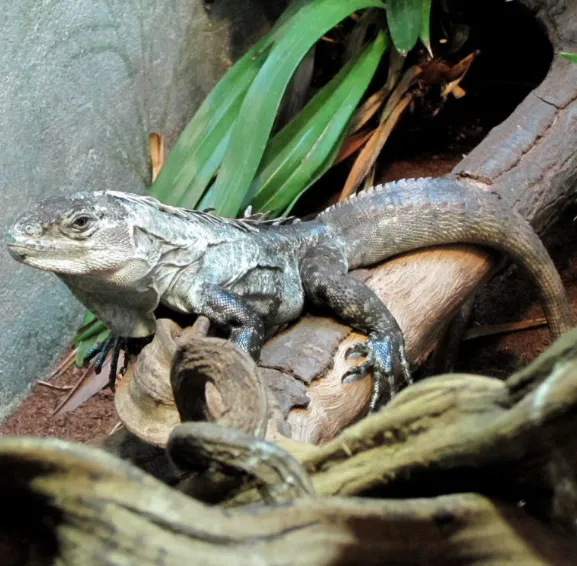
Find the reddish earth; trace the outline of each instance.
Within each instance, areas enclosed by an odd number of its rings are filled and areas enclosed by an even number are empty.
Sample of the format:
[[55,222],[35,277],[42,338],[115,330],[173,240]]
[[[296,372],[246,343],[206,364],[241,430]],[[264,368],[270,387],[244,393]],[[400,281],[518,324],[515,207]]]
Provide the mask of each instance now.
[[[55,418],[51,415],[66,394],[38,384],[29,396],[20,406],[15,413],[0,426],[0,434],[50,436],[83,442],[108,434],[117,422],[111,391],[102,391],[73,412]],[[462,344],[456,370],[502,377],[506,376],[533,359],[547,348],[549,341],[547,329],[543,327],[504,335],[475,339]],[[538,318],[542,316],[534,287],[515,267],[511,267],[503,274],[494,279],[482,292],[476,302],[472,325],[483,325]],[[567,212],[557,226],[553,235],[546,242],[561,272],[571,298],[573,310],[577,314],[577,259],[573,250],[577,235],[573,218],[576,214],[573,210]],[[383,182],[405,177],[428,176],[438,176],[450,171],[461,155],[428,156],[410,161],[397,161],[384,171]],[[74,368],[50,383],[60,386],[76,383],[82,371]]]
[[[74,411],[55,418],[51,415],[68,392],[55,390],[37,383],[31,393],[19,407],[0,427],[0,435],[27,435],[56,437],[74,441],[85,442],[97,437],[103,436],[109,433],[117,421],[112,394],[109,390],[99,392],[86,403]],[[49,382],[58,386],[67,386],[76,383],[84,371],[74,368]]]

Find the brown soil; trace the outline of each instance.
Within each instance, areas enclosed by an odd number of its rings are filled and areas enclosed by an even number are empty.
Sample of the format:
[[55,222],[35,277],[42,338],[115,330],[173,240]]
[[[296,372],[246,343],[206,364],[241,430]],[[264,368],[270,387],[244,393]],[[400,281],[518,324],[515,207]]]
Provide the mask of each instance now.
[[[52,416],[54,411],[67,394],[67,391],[58,391],[37,383],[31,393],[19,407],[0,427],[0,435],[27,435],[56,437],[81,442],[86,442],[109,433],[118,420],[115,411],[112,393],[108,390],[99,392],[83,405],[74,411],[57,417]],[[73,368],[62,375],[50,381],[51,384],[61,387],[75,384],[83,373],[81,369]]]
[[[83,442],[108,434],[117,422],[112,393],[108,390],[100,392],[79,408],[67,414],[55,418],[51,415],[66,394],[38,384],[13,415],[0,426],[0,435],[25,435],[48,436]],[[545,327],[463,342],[460,351],[456,370],[503,377],[530,361],[546,349],[549,343],[548,333]],[[534,286],[514,267],[510,267],[505,273],[495,278],[480,295],[475,304],[472,325],[482,325],[537,318],[542,316]],[[567,212],[558,225],[553,236],[546,242],[560,270],[570,296],[574,312],[577,313],[577,260],[572,245],[577,234],[573,218],[576,214],[573,210]],[[382,181],[389,181],[401,178],[424,176],[437,176],[448,172],[462,157],[459,152],[441,155],[427,155],[409,161],[399,160],[384,169]],[[73,369],[51,382],[59,386],[74,384],[79,378],[82,370]]]

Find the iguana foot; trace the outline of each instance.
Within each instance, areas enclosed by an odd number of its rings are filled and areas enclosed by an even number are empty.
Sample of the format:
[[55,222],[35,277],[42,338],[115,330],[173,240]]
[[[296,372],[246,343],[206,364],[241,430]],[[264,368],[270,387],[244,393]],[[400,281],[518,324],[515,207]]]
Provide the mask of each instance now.
[[360,379],[372,369],[373,375],[373,381],[372,394],[369,406],[369,413],[373,412],[387,401],[387,393],[389,393],[389,398],[393,398],[399,390],[401,380],[406,384],[412,383],[409,365],[406,357],[404,341],[401,333],[385,333],[372,332],[365,343],[357,343],[346,351],[346,358],[355,353],[360,353],[366,355],[366,360],[362,363],[349,369],[343,377],[343,382],[350,382]]
[[122,349],[126,350],[126,339],[121,338],[111,333],[107,338],[93,348],[86,356],[83,361],[85,364],[95,357],[95,373],[100,374],[102,370],[108,354],[112,352],[112,358],[110,366],[109,379],[107,386],[114,392],[116,378],[118,371],[118,364],[120,356],[120,352]]
[[152,337],[138,338],[128,338],[120,337],[111,333],[108,337],[90,351],[83,360],[84,364],[88,363],[91,359],[96,358],[95,363],[95,374],[101,373],[105,362],[109,354],[112,355],[110,367],[108,384],[106,385],[115,393],[115,388],[116,378],[119,372],[120,351],[124,351],[124,361],[119,373],[124,374],[126,371],[130,356],[138,354],[143,347],[151,341]]

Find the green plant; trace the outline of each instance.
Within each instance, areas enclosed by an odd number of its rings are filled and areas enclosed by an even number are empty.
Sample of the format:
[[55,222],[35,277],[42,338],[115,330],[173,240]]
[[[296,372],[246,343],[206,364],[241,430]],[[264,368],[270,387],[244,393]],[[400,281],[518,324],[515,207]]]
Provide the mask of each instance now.
[[559,56],[560,55],[565,58],[574,63],[577,63],[577,53],[563,52],[559,52]]

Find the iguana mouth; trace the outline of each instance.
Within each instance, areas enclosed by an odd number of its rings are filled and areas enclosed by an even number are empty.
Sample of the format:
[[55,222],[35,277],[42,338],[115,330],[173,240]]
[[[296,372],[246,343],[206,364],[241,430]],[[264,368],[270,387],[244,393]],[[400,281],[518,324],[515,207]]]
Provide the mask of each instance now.
[[30,251],[31,247],[26,245],[13,243],[8,243],[7,245],[10,251],[13,252],[17,253],[20,255],[26,251]]
[[36,254],[33,252],[42,252],[46,251],[44,247],[38,244],[26,243],[27,244],[19,243],[13,243],[9,242],[7,245],[10,254],[16,259],[22,261],[26,260],[30,256],[34,257]]
[[22,246],[14,245],[9,244],[8,246],[10,254],[14,257],[16,257],[21,260],[25,260],[27,256],[25,255],[28,253],[28,249]]

